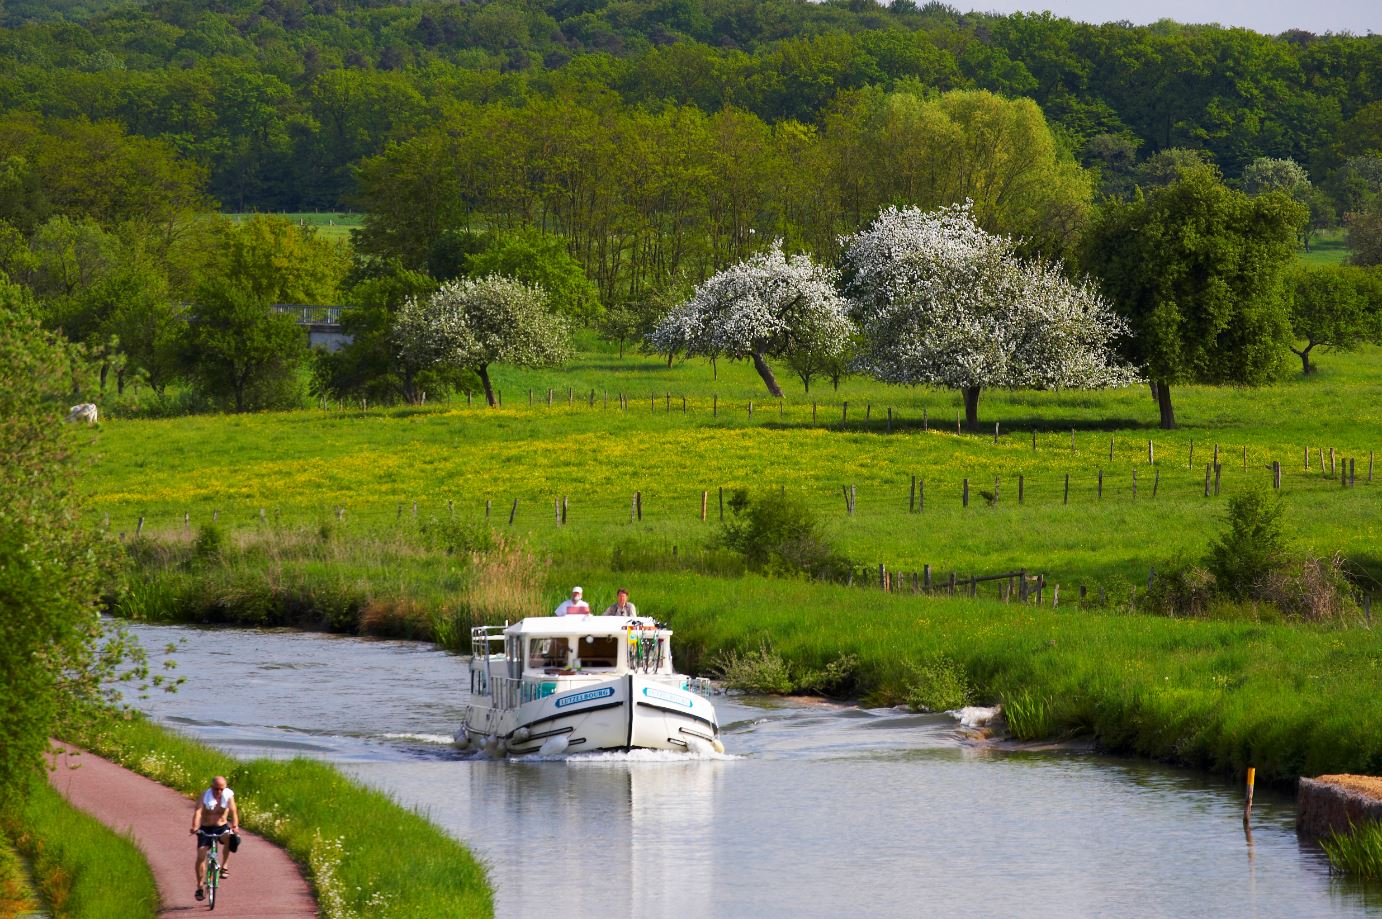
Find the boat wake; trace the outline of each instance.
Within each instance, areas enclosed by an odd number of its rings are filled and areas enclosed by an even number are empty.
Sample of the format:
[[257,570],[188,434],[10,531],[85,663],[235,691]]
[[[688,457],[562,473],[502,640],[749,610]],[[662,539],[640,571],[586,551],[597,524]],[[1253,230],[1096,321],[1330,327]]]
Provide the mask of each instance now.
[[381,736],[387,740],[416,742],[428,744],[450,746],[454,746],[454,737],[449,735],[422,733],[386,733]]
[[696,752],[639,748],[628,751],[610,751],[569,753],[549,756],[535,754],[509,758],[510,762],[521,763],[546,762],[563,762],[569,765],[584,765],[601,766],[635,764],[684,764],[690,762],[719,761],[730,761],[742,759],[742,757],[726,753],[717,753],[712,750]]

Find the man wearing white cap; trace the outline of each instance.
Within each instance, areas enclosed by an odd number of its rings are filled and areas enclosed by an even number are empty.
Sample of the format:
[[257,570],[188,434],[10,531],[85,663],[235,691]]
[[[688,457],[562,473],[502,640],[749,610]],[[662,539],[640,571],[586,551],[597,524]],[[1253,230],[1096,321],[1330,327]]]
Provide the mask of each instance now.
[[576,615],[590,615],[590,607],[583,599],[583,591],[580,586],[572,587],[571,598],[558,605],[555,611],[555,616]]

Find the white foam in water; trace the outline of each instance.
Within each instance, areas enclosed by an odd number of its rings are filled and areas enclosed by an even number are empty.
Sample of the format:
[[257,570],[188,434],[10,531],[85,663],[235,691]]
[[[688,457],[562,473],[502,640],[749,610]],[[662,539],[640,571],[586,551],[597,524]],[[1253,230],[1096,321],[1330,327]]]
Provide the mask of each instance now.
[[530,755],[511,757],[509,761],[526,763],[539,762],[564,762],[570,765],[591,765],[654,764],[671,764],[706,761],[732,761],[741,757],[725,753],[717,753],[712,750],[703,753],[666,750],[635,749],[628,751],[609,751],[582,753],[570,753],[552,756]]
[[1001,706],[988,707],[976,706],[968,706],[961,709],[947,712],[950,715],[957,718],[963,727],[977,727],[989,725],[1001,712]]
[[450,746],[454,744],[454,737],[445,735],[417,733],[386,733],[382,735],[384,739],[393,740],[402,740]]

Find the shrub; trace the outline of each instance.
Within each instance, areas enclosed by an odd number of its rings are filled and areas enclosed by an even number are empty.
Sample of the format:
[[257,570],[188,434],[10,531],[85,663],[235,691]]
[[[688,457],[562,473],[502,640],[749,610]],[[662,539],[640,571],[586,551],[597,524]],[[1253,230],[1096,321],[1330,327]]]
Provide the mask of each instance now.
[[741,555],[750,569],[770,575],[803,575],[820,580],[843,581],[850,575],[850,564],[820,533],[816,516],[801,496],[771,491],[755,496],[740,488],[728,500],[732,515],[723,525],[720,540],[724,546]]
[[795,691],[843,698],[852,696],[858,688],[859,678],[858,672],[859,662],[857,655],[847,654],[830,661],[823,669],[809,671],[796,680]]
[[1045,698],[1029,691],[1024,690],[1004,698],[1003,709],[1009,731],[1013,737],[1023,741],[1040,739],[1051,736],[1055,731],[1055,724],[1052,709]]
[[193,544],[193,556],[200,560],[218,560],[224,552],[226,541],[224,531],[219,527],[213,524],[200,526]]
[[731,650],[712,662],[710,671],[730,689],[759,694],[788,694],[793,688],[789,665],[765,640],[757,650],[742,653]]
[[1207,612],[1217,593],[1217,584],[1215,575],[1202,566],[1191,562],[1175,562],[1164,571],[1157,573],[1153,579],[1143,605],[1147,611],[1172,616],[1182,615],[1199,617]]
[[449,517],[444,519],[432,517],[420,522],[418,528],[419,539],[424,547],[441,551],[448,555],[461,555],[490,552],[497,546],[493,531],[483,523],[460,521]]
[[907,689],[906,704],[914,710],[935,712],[959,709],[970,703],[973,697],[973,690],[964,669],[957,663],[944,655],[936,655],[913,667]]
[[1210,548],[1205,564],[1221,592],[1235,599],[1247,599],[1271,572],[1282,563],[1284,556],[1284,539],[1281,520],[1283,509],[1280,498],[1261,490],[1252,490],[1229,498],[1225,521],[1228,528]]
[[1314,622],[1339,622],[1358,610],[1352,598],[1352,587],[1344,571],[1344,559],[1340,553],[1327,558],[1308,556],[1293,562],[1290,566],[1271,571],[1260,583],[1255,593],[1256,597],[1275,606],[1288,616]]

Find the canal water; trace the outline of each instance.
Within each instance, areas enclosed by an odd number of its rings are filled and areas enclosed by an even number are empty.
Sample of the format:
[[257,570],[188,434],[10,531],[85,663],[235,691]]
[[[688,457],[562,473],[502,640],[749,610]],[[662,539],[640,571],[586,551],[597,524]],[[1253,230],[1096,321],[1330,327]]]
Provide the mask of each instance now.
[[[950,716],[717,696],[727,755],[701,759],[661,753],[587,754],[543,762],[495,761],[460,755],[448,743],[468,698],[465,660],[421,644],[274,631],[135,626],[149,649],[175,644],[174,660],[194,685],[138,703],[155,718],[238,755],[322,757],[420,811],[473,848],[489,866],[500,918],[721,919],[948,916],[1041,917],[1346,917],[1382,910],[1378,894],[1331,877],[1322,853],[1296,839],[1291,800],[1259,792],[1250,841],[1241,826],[1241,790],[1200,774],[1144,762],[1079,753],[1006,751],[968,742]],[[232,688],[218,693],[209,677]]]

